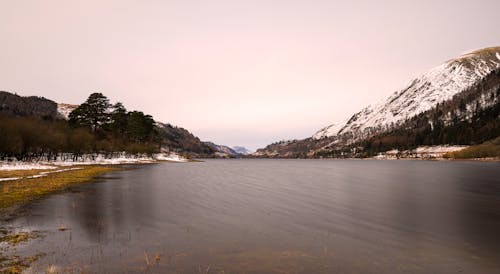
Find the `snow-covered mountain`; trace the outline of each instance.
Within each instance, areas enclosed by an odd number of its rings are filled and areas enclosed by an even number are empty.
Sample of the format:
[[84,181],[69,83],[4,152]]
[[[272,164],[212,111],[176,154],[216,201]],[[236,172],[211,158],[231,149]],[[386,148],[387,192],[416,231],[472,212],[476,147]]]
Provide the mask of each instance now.
[[335,123],[320,130],[310,138],[274,143],[253,153],[254,157],[310,158],[319,157],[368,157],[380,152],[395,149],[412,149],[420,146],[451,145],[472,145],[494,139],[500,135],[500,57],[500,47],[491,47],[465,54],[434,68],[411,81],[408,86],[396,92],[378,103],[369,106],[354,114],[347,120]]
[[239,154],[244,155],[248,155],[254,152],[242,146],[235,146],[231,148],[233,149],[232,150],[238,153]]
[[345,121],[338,122],[321,129],[311,137],[316,140],[328,137],[336,137],[348,142],[353,142],[387,130],[402,123],[408,119],[432,108],[442,102],[449,100],[455,95],[467,89],[492,71],[500,66],[500,47],[492,47],[471,52],[448,61],[411,81],[408,86],[394,93],[384,100],[363,109]]
[[219,145],[212,142],[207,141],[202,143],[209,146],[210,147],[217,153],[219,157],[234,157],[239,155],[239,153],[235,151],[231,148],[227,146],[223,145]]

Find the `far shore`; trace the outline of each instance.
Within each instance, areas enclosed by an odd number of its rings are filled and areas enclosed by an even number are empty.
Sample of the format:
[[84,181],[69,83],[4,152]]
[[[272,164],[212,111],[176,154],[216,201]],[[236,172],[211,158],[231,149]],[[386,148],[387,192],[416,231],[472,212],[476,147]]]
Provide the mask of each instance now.
[[[410,160],[419,161],[463,161],[468,162],[466,161],[475,162],[500,162],[500,158],[447,158],[439,157],[431,158],[433,157],[425,158],[414,157],[386,158],[378,158],[374,157],[358,158],[353,157],[337,158],[323,157],[325,158],[298,158],[288,157],[290,158],[282,157],[244,157],[240,159],[268,159],[273,160],[271,159],[278,160],[365,160],[388,161]],[[230,157],[225,159],[231,159]]]

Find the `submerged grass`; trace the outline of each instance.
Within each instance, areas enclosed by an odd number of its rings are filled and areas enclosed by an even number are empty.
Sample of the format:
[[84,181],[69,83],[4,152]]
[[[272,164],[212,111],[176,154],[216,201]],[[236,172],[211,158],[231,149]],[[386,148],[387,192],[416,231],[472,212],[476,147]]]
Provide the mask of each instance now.
[[0,243],[5,242],[13,246],[17,245],[18,244],[29,240],[35,238],[39,237],[39,234],[36,232],[21,232],[17,233],[7,234],[5,235],[0,237]]
[[[25,177],[36,175],[44,171],[57,171],[57,169],[45,170],[30,170],[0,171],[0,178],[22,177],[22,179],[7,181],[0,181],[0,218],[4,210],[10,210],[20,205],[49,194],[61,191],[72,185],[89,182],[95,177],[108,171],[118,170],[118,167],[104,166],[80,166],[79,169],[69,170],[58,169],[63,172],[50,173],[43,177],[33,178],[27,178]],[[2,256],[4,250],[0,249],[0,273],[21,273],[28,268],[31,263],[43,255],[41,254],[26,258],[14,255],[8,256]],[[19,232],[15,233],[4,228],[0,228],[0,244],[5,243],[9,249],[17,245],[40,236],[39,232]],[[58,229],[63,231],[68,228],[62,227]]]
[[29,268],[30,264],[37,260],[45,254],[40,253],[33,256],[27,257],[14,256],[6,257],[2,257],[0,254],[0,273],[4,274],[18,274],[22,273],[25,269]]
[[[43,196],[49,194],[63,190],[72,185],[88,182],[92,180],[92,178],[109,171],[117,170],[117,167],[105,166],[81,166],[81,169],[76,170],[72,170],[56,173],[51,173],[44,177],[36,178],[25,178],[17,180],[0,182],[0,210],[24,203]],[[6,177],[24,177],[39,174],[40,170],[33,174],[33,171],[29,170],[25,171],[17,171],[18,176],[12,176],[13,172]]]

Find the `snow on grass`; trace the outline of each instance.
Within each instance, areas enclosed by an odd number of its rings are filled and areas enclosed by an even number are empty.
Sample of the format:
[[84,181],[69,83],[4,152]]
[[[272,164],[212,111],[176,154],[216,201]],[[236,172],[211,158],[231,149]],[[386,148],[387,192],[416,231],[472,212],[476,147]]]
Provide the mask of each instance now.
[[388,159],[411,158],[442,158],[444,154],[452,152],[456,152],[464,149],[469,146],[444,145],[440,145],[438,146],[421,146],[415,149],[411,150],[407,150],[399,151],[395,149],[380,153],[373,158],[377,159]]
[[75,161],[69,160],[57,159],[57,161],[49,162],[57,166],[65,166],[86,165],[111,165],[128,164],[132,164],[151,163],[155,161],[155,159],[151,157],[140,157],[124,156],[114,157],[108,158],[102,155],[98,155],[93,157],[89,156],[80,158]]
[[[54,161],[21,162],[15,161],[8,161],[0,162],[0,171],[31,170],[56,169],[62,167],[85,165],[109,165],[132,164],[154,163],[158,161],[187,162],[187,159],[177,154],[173,153],[168,154],[164,153],[156,154],[151,157],[149,156],[142,156],[138,157],[127,155],[123,153],[115,157],[106,157],[103,155],[87,155],[80,157],[74,162],[71,157],[65,157],[63,158],[59,157]],[[51,171],[41,172],[42,175],[57,172],[67,171],[73,169],[60,169],[55,171]]]
[[164,161],[181,162],[185,162],[189,161],[187,159],[180,156],[181,155],[173,154],[158,154],[153,157],[157,160]]
[[56,167],[52,165],[41,164],[36,162],[19,162],[16,161],[12,162],[0,162],[0,171],[21,170],[29,170],[48,169],[55,169]]
[[449,152],[453,152],[461,150],[466,148],[469,146],[448,146],[442,145],[444,146],[421,146],[414,150],[416,154],[434,154],[439,153],[443,154]]
[[21,177],[10,177],[8,178],[0,178],[0,182],[5,181],[17,180],[23,178]]

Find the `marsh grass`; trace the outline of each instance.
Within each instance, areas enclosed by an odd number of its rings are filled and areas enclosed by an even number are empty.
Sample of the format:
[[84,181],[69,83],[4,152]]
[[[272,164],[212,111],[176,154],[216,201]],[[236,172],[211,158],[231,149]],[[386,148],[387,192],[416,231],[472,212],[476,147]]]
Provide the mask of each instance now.
[[[119,168],[108,166],[82,166],[82,169],[63,171],[65,172],[51,173],[44,177],[36,178],[25,178],[17,180],[0,182],[0,209],[8,208],[20,204],[25,203],[31,200],[56,192],[61,191],[72,185],[88,182],[92,180],[95,177],[106,172],[116,170]],[[19,171],[21,176],[30,176],[30,171]],[[38,170],[35,174],[37,174],[42,171]]]
[[474,145],[459,151],[447,153],[442,157],[447,158],[464,159],[485,158],[500,158],[500,137],[495,139],[484,143],[479,145]]
[[32,232],[26,232],[10,233],[12,234],[7,233],[0,237],[0,243],[4,242],[14,246],[20,243],[28,241],[29,239],[33,239],[39,237],[40,235],[38,232],[34,231]]
[[23,273],[23,271],[29,267],[30,263],[32,263],[40,258],[40,257],[44,255],[40,253],[36,255],[28,257],[13,256],[9,257],[2,257],[0,254],[0,273],[10,274],[14,274]]
[[[52,193],[62,191],[72,185],[89,182],[98,175],[111,171],[116,170],[120,168],[108,166],[81,166],[81,169],[65,170],[61,172],[50,173],[43,177],[35,178],[26,178],[26,177],[40,174],[41,172],[48,171],[50,172],[57,171],[57,169],[43,170],[30,170],[0,171],[0,178],[22,177],[22,179],[0,182],[0,215],[4,209],[6,210]],[[2,256],[2,250],[0,250],[0,273],[21,273],[30,266],[31,263],[38,259],[41,255],[37,255],[26,258],[14,255],[12,256]],[[6,229],[0,228],[0,243],[5,243],[9,249],[17,245],[42,235],[37,232],[13,232]],[[70,229],[62,225],[58,230],[63,231]]]

